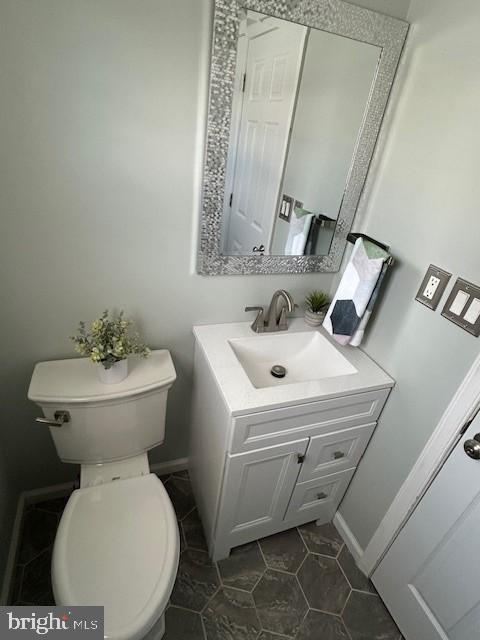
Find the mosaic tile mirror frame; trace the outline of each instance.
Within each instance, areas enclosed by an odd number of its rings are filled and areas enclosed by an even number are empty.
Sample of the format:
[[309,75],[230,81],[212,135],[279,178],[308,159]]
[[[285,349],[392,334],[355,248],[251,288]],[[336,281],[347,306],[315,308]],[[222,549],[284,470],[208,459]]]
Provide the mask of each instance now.
[[[384,113],[409,26],[406,22],[338,0],[215,0],[205,156],[203,175],[201,219],[197,264],[197,271],[204,275],[334,272],[339,270],[347,239],[364,186]],[[314,29],[378,47],[380,53],[355,143],[328,251],[322,255],[271,255],[269,250],[247,255],[226,255],[222,234],[223,216],[226,204],[226,185],[231,139],[232,101],[234,96],[240,23],[247,11],[305,26],[310,33]],[[276,210],[285,221],[284,212],[278,209],[281,198],[281,186]]]

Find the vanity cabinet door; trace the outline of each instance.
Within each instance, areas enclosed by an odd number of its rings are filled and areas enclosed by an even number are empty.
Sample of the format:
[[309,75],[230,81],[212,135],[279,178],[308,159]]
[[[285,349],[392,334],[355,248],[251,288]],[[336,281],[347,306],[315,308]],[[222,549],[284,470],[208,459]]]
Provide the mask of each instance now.
[[298,457],[305,454],[309,440],[306,438],[277,446],[228,457],[225,472],[225,484],[219,514],[215,547],[219,548],[236,546],[268,535],[279,530],[284,519],[285,513],[297,480],[300,468]]

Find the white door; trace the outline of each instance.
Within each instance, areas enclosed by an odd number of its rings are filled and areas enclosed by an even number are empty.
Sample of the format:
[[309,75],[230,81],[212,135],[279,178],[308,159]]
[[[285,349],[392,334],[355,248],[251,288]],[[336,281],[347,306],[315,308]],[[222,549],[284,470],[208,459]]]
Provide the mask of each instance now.
[[308,443],[308,437],[296,441],[246,453],[228,456],[225,472],[225,486],[222,497],[216,536],[215,546],[228,549],[246,542],[266,536],[277,531],[284,518],[291,495],[295,486],[300,468],[298,456],[304,457]]
[[231,211],[226,252],[231,255],[251,255],[254,248],[263,245],[268,253],[285,159],[301,64],[306,28],[292,23],[276,20],[275,25],[282,24],[249,39],[247,56],[245,89],[231,203]]
[[465,443],[472,445],[474,436],[480,432],[480,414],[470,426],[446,462],[373,576],[374,583],[407,640],[474,640],[480,638],[480,553],[478,548],[480,539],[480,460],[470,458],[464,450]]

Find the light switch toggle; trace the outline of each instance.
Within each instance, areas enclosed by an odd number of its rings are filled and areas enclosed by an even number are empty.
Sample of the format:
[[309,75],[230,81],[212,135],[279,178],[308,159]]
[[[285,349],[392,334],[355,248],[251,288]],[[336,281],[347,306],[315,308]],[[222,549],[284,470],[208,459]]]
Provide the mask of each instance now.
[[461,316],[466,304],[470,298],[469,294],[464,291],[460,290],[456,295],[449,309],[452,313],[456,315]]
[[480,299],[474,298],[463,318],[470,324],[475,325],[480,317]]

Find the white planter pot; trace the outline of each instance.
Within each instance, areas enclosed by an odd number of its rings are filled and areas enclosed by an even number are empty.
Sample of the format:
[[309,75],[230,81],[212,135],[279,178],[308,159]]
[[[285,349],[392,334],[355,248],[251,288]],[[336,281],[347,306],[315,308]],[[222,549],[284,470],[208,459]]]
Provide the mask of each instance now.
[[113,364],[110,368],[106,369],[101,362],[97,364],[98,375],[100,380],[103,384],[114,384],[118,383],[122,381],[127,377],[128,373],[128,363],[127,359],[123,359]]
[[323,311],[316,313],[309,309],[305,309],[305,322],[311,326],[318,326],[322,324],[325,317],[326,313]]

